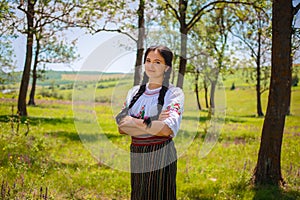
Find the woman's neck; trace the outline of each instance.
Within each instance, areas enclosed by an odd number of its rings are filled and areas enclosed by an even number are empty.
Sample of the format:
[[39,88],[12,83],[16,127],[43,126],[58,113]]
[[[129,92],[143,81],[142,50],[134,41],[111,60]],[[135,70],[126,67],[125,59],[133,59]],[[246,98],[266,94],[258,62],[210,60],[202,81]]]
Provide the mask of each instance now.
[[148,86],[149,89],[151,90],[156,89],[162,86],[162,84],[161,83],[153,82],[149,81]]

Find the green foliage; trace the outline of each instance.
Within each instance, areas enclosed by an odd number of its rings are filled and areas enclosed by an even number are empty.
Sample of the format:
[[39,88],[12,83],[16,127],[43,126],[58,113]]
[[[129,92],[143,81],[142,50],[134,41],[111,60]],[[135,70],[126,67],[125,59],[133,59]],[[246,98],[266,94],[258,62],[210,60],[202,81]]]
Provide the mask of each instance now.
[[14,81],[14,78],[13,73],[15,69],[15,67],[13,59],[15,56],[11,43],[13,37],[11,36],[6,36],[8,35],[1,36],[1,32],[0,34],[0,83],[3,84],[5,83]]
[[297,74],[293,76],[292,79],[292,85],[293,87],[298,86],[299,79]]

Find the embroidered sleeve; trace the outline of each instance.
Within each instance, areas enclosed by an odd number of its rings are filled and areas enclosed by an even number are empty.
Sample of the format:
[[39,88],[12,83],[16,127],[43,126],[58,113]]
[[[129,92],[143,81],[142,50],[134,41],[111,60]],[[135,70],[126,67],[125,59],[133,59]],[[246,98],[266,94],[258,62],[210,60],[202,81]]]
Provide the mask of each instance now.
[[175,137],[178,131],[179,131],[180,125],[182,118],[182,114],[184,110],[184,95],[183,91],[179,88],[175,87],[169,89],[165,97],[165,101],[164,105],[163,110],[168,110],[169,112],[169,116],[168,118],[164,120],[165,124],[169,126],[173,132],[173,135],[171,136]]

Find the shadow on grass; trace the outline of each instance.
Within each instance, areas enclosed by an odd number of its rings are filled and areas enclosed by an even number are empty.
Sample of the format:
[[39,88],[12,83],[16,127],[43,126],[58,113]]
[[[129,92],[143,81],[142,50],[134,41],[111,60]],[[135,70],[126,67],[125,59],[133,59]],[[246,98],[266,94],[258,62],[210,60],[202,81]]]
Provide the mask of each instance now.
[[[212,118],[206,115],[207,116],[198,116],[200,117],[194,116],[189,116],[183,115],[183,120],[189,120],[202,122],[206,122],[212,119]],[[241,119],[242,117],[239,118],[235,117],[234,118],[225,116],[224,117],[223,119],[221,116],[220,120],[221,120],[225,119],[225,123],[243,123],[247,121],[248,120]]]
[[257,119],[261,118],[265,118],[262,116],[261,117],[255,114],[250,114],[248,115],[241,115],[238,117],[252,118],[259,118]]
[[0,115],[0,122],[2,122],[6,123],[10,121],[11,117],[11,115]]
[[253,190],[255,194],[253,198],[253,200],[278,200],[276,199],[285,200],[293,200],[300,199],[300,191],[292,190],[285,190],[281,188],[269,186],[263,186],[261,187],[257,187],[253,189]]
[[[53,125],[70,123],[74,123],[74,119],[72,118],[55,118],[37,117],[20,117],[21,122],[23,122],[26,120],[28,120],[31,125],[48,124]],[[12,120],[13,119],[14,121],[18,120],[19,117],[16,115],[0,115],[0,122],[2,122],[6,123]]]
[[246,120],[236,117],[232,118],[230,117],[226,117],[225,119],[225,123],[242,123],[246,122]]
[[52,131],[54,132],[49,132],[45,133],[49,136],[54,137],[61,137],[66,138],[72,141],[80,141],[84,140],[87,142],[96,142],[101,139],[101,137],[105,136],[109,139],[112,140],[116,139],[121,138],[121,135],[117,134],[106,133],[92,134],[78,134],[77,132],[67,131]]
[[53,118],[37,117],[29,117],[30,123],[31,124],[33,125],[44,124],[56,125],[61,124],[72,124],[74,123],[74,119],[72,118]]
[[79,141],[81,140],[77,132],[60,131],[59,131],[55,131],[51,132],[47,132],[46,135],[53,137],[63,137],[73,141]]

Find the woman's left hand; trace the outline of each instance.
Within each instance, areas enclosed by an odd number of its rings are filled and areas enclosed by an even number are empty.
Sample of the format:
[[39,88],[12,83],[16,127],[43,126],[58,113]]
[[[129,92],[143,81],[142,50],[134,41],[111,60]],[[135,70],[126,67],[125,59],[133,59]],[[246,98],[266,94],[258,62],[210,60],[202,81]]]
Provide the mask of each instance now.
[[159,121],[163,121],[169,117],[169,111],[168,110],[164,110],[164,112],[163,110],[159,116],[159,120],[158,118]]

